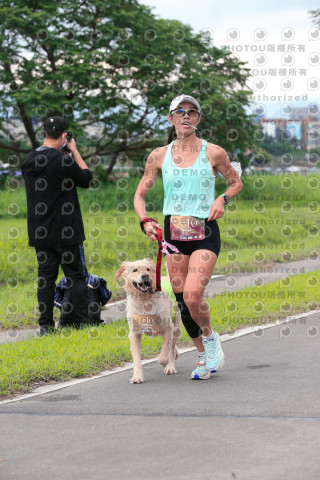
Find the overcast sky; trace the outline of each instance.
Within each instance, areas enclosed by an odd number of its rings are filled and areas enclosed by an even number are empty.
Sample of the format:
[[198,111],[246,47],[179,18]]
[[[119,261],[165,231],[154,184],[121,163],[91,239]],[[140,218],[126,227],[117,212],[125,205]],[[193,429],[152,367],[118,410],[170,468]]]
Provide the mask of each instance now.
[[299,0],[288,1],[271,0],[263,2],[244,0],[240,2],[235,0],[140,0],[140,3],[153,7],[153,13],[159,17],[175,19],[190,25],[196,32],[205,31],[212,36],[214,43],[217,47],[228,45],[242,61],[246,61],[253,74],[249,84],[255,93],[251,109],[263,109],[267,117],[282,116],[290,110],[287,104],[294,106],[307,106],[311,103],[318,102],[320,111],[319,95],[320,91],[320,32],[312,23],[309,11],[319,8],[319,2],[312,0]]

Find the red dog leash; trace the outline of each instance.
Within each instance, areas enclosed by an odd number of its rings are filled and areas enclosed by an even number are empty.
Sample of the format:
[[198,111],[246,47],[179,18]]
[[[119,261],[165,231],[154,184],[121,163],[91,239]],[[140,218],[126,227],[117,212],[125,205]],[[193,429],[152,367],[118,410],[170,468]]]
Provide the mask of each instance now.
[[[162,257],[163,247],[162,242],[163,240],[162,235],[162,231],[163,230],[158,227],[157,228],[157,233],[158,249],[158,253],[156,265],[156,290],[154,291],[161,291],[161,267]],[[150,221],[157,223],[154,219],[148,217],[144,217],[140,222],[140,226],[144,234],[145,232],[143,225],[147,222]]]

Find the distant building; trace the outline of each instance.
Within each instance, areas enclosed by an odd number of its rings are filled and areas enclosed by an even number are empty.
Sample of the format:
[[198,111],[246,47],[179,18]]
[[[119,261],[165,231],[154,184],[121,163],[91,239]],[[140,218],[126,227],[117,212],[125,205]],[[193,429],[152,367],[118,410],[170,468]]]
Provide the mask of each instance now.
[[315,120],[308,119],[308,122],[306,122],[306,130],[307,144],[306,149],[309,150],[313,148],[320,148],[320,121],[319,119]]
[[288,119],[278,118],[266,119],[264,118],[260,120],[261,126],[262,124],[263,131],[265,134],[270,136],[279,140],[281,139],[281,132],[286,131],[287,127]]
[[308,116],[308,108],[306,107],[294,107],[290,115],[290,120],[302,120]]
[[315,120],[319,120],[320,118],[320,105],[316,103],[311,103],[306,107],[294,107],[292,112],[290,115],[290,120],[304,120],[305,118],[309,118]]
[[301,121],[301,146],[303,150],[308,150],[308,123],[309,121],[307,117]]
[[302,122],[298,120],[295,120],[287,123],[287,128],[288,138],[292,138],[294,137],[298,139],[299,140],[301,140],[302,132]]
[[[303,118],[293,118],[289,120],[284,118],[260,119],[260,123],[262,126],[264,133],[276,139],[281,141],[284,137],[288,139],[295,137],[301,142],[301,148],[304,150],[309,150],[312,148],[320,148],[320,119],[316,116],[311,117],[307,116]],[[299,117],[301,112],[306,112],[307,108],[304,109],[300,108],[297,114]]]

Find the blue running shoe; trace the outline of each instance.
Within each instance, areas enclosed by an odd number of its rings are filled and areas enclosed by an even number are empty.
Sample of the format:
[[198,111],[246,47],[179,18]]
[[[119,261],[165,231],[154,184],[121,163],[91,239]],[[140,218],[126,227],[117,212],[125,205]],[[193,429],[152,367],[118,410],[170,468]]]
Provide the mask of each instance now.
[[210,379],[210,372],[208,369],[204,360],[199,360],[198,363],[198,365],[196,369],[192,371],[191,375],[191,379],[195,379],[199,380],[206,379]]
[[207,338],[203,337],[203,345],[205,350],[206,358],[206,365],[210,372],[213,373],[221,369],[225,362],[225,356],[222,350],[220,337],[218,333],[214,332],[214,336],[212,339],[211,337]]

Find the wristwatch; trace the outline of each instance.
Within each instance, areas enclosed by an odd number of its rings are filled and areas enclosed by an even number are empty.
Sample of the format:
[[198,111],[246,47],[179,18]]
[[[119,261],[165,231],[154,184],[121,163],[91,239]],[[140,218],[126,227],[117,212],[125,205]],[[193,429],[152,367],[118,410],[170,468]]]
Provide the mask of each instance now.
[[230,197],[228,195],[224,194],[221,195],[219,195],[224,197],[225,204],[229,204],[230,202]]

